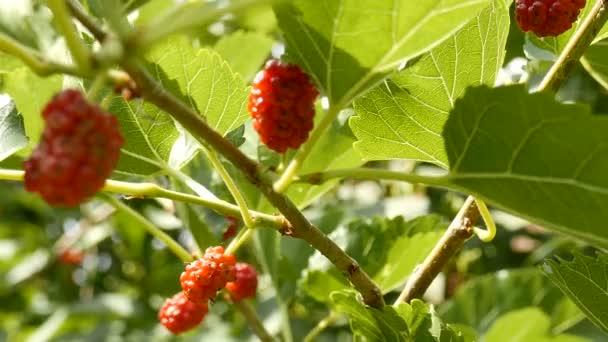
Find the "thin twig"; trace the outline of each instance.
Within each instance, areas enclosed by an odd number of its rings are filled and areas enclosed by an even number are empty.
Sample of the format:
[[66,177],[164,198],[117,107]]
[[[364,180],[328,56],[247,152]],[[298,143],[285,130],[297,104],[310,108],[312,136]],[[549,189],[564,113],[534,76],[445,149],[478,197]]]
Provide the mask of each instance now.
[[272,186],[272,180],[263,172],[259,164],[250,159],[221,135],[210,127],[203,119],[186,104],[171,94],[165,91],[162,87],[149,73],[138,60],[129,59],[123,62],[122,66],[132,77],[140,88],[145,99],[171,115],[196,138],[204,145],[220,153],[241,171],[253,185],[257,187],[264,195],[283,215],[289,223],[281,230],[282,234],[305,240],[326,257],[340,270],[341,270],[361,294],[365,303],[374,307],[382,307],[384,303],[381,292],[373,281],[360,267],[357,262],[348,255],[330,239],[317,228],[311,224],[292,202],[285,196],[275,191]]
[[270,342],[274,341],[272,336],[266,329],[261,321],[259,316],[251,305],[247,300],[236,300],[230,296],[231,299],[236,308],[238,309],[245,318],[253,331],[260,340],[264,342]]
[[94,22],[92,18],[86,14],[80,3],[74,0],[68,0],[67,3],[69,9],[72,14],[95,38],[101,42],[103,42],[107,35],[101,28],[98,24]]
[[408,302],[415,298],[420,298],[434,279],[452,257],[474,233],[473,230],[474,223],[479,218],[479,212],[473,197],[469,196],[441,239],[437,243],[423,263],[418,266],[404,288],[394,305],[397,305],[403,302]]

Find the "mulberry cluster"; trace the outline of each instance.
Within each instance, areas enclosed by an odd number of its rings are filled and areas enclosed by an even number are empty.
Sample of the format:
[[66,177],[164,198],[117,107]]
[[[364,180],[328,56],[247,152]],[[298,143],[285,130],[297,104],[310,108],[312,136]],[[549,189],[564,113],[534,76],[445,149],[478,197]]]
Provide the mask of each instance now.
[[248,108],[253,120],[253,126],[258,133],[262,142],[276,152],[283,153],[289,148],[296,149],[308,139],[309,132],[313,129],[315,112],[314,103],[318,92],[305,72],[297,65],[283,63],[276,60],[271,60],[266,64],[265,68],[256,75],[250,95]]
[[540,37],[551,36],[557,36],[571,28],[573,23],[575,22],[581,10],[585,5],[586,0],[516,0],[516,19],[522,31],[526,32],[531,31]]
[[189,301],[183,292],[179,292],[171,298],[166,299],[159,311],[158,318],[161,324],[174,334],[179,334],[189,330],[201,323],[208,311],[208,307],[207,303],[199,304]]
[[218,291],[225,287],[226,283],[236,279],[236,273],[235,268],[236,260],[234,256],[224,254],[224,249],[220,246],[208,248],[202,258],[187,264],[180,277],[181,286],[186,296],[192,301],[196,303],[206,303],[215,296]]
[[45,127],[39,144],[24,164],[25,174],[24,182],[26,190],[39,193],[50,205],[61,207],[74,207],[93,195],[104,186],[105,180],[109,177],[117,163],[124,140],[120,132],[117,119],[97,106],[88,102],[78,90],[65,90],[56,95],[45,107],[42,114],[45,123]]

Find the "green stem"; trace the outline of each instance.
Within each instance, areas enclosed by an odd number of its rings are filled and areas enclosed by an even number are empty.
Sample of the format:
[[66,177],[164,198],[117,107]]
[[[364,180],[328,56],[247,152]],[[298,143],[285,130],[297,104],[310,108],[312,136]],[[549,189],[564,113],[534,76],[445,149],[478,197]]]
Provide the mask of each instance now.
[[79,33],[74,24],[65,0],[48,0],[47,3],[53,13],[55,21],[63,35],[75,61],[79,68],[86,73],[90,72],[91,68],[91,55],[89,50],[81,38]]
[[305,337],[303,342],[312,342],[326,329],[335,323],[342,315],[332,311],[329,315],[319,322]]
[[486,226],[486,230],[474,227],[474,232],[481,241],[485,242],[489,242],[493,240],[496,234],[496,226],[494,221],[486,205],[483,201],[479,199],[475,199],[476,205]]
[[239,1],[231,1],[228,5],[205,2],[183,2],[162,14],[145,26],[140,27],[132,32],[131,36],[127,39],[127,45],[134,47],[142,51],[147,47],[173,34],[186,30],[204,26],[226,14],[233,13],[244,10],[252,6],[272,3],[277,0],[243,0]]
[[60,73],[83,77],[84,74],[72,66],[49,61],[45,59],[36,51],[20,43],[4,33],[0,32],[0,50],[18,58],[39,76],[47,76],[53,74]]
[[136,211],[124,203],[113,196],[105,194],[100,195],[110,204],[115,207],[117,211],[125,214],[137,222],[139,227],[141,227],[154,237],[160,240],[177,256],[184,262],[191,262],[193,258],[188,251],[167,234],[161,230]]
[[107,35],[100,27],[97,23],[95,23],[91,17],[86,13],[79,2],[75,0],[67,0],[67,4],[72,15],[96,38],[101,42],[104,40]]
[[330,126],[340,111],[340,107],[332,107],[325,115],[319,124],[316,126],[307,142],[300,148],[280,177],[274,184],[274,190],[280,193],[284,192],[295,179],[302,165],[316,144]]
[[[165,189],[153,183],[136,183],[112,180],[106,180],[103,191],[137,197],[164,198],[187,203],[203,206],[212,210],[223,216],[235,216],[240,214],[240,208],[233,204],[216,198],[210,199]],[[254,211],[249,211],[256,226],[263,226],[279,230],[283,228],[285,224],[285,219],[280,216],[276,216]],[[23,181],[24,172],[20,170],[14,170],[0,169],[0,179],[14,181]]]
[[262,167],[257,163],[249,158],[220,134],[209,126],[191,107],[164,89],[150,74],[142,65],[140,61],[132,59],[128,59],[122,62],[123,68],[129,73],[136,82],[144,98],[148,101],[168,113],[196,138],[203,145],[220,153],[246,176],[250,183],[257,187],[270,203],[282,213],[285,219],[285,224],[279,231],[283,234],[306,241],[332,262],[349,280],[361,294],[365,303],[373,307],[382,307],[384,302],[381,292],[368,274],[363,271],[356,261],[343,251],[338,245],[312,224],[294,204],[290,199],[274,190],[269,175],[262,172]]
[[254,227],[255,223],[250,215],[248,206],[245,200],[238,187],[230,175],[222,164],[217,155],[214,151],[202,147],[212,165],[217,171],[235,200],[241,211],[241,215],[246,228],[250,228]]
[[102,72],[98,73],[88,90],[87,96],[88,100],[94,103],[102,103],[100,96],[102,91],[106,84],[107,78],[106,73]]
[[236,308],[238,309],[248,322],[250,327],[259,339],[264,342],[270,342],[274,341],[272,336],[266,329],[257,313],[248,300],[235,300],[231,295],[231,299]]
[[408,173],[390,171],[381,169],[363,168],[353,168],[351,169],[342,169],[313,173],[300,176],[296,181],[314,184],[321,184],[326,181],[331,179],[338,178],[359,179],[388,180],[403,181],[411,183],[421,183],[433,186],[448,188],[449,184],[447,177],[426,176]]
[[226,249],[226,254],[230,254],[234,255],[239,248],[253,237],[255,230],[250,228],[245,227],[242,231],[243,232],[233,240]]
[[608,20],[608,0],[598,0],[587,16],[565,46],[557,61],[552,66],[539,86],[538,91],[556,92],[568,76],[602,28]]

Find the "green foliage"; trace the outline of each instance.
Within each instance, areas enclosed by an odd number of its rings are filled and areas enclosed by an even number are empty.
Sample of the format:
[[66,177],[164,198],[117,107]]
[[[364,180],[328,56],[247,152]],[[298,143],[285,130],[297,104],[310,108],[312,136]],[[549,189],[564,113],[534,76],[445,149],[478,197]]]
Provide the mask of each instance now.
[[13,102],[9,100],[8,102],[0,105],[0,136],[2,136],[3,142],[0,146],[0,161],[3,160],[27,145],[28,140],[25,134],[23,118],[17,111]]
[[[570,104],[562,104],[545,94],[528,94],[522,86],[491,88],[484,87],[471,88],[464,97],[457,102],[444,130],[444,134],[450,167],[449,183],[457,187],[475,194],[493,204],[548,227],[581,239],[597,246],[608,247],[608,232],[600,226],[608,218],[604,208],[608,203],[605,178],[602,171],[608,166],[605,151],[607,139],[603,133],[608,129],[608,120],[604,117],[590,115],[588,107]],[[594,215],[585,214],[592,208]]]
[[608,272],[608,256],[605,254],[600,254],[595,258],[576,253],[572,261],[568,261],[561,259],[556,260],[548,259],[543,266],[543,270],[552,281],[582,310],[591,321],[606,332],[608,332]]
[[[276,15],[286,43],[289,58],[303,66],[313,77],[316,83],[329,99],[330,103],[344,105],[349,103],[357,96],[389,74],[405,61],[413,58],[423,53],[447,38],[456,30],[477,14],[490,1],[486,0],[468,1],[464,4],[457,0],[436,0],[420,2],[401,1],[397,2],[385,0],[375,2],[336,0],[314,1],[297,0],[292,3],[282,3],[276,6]],[[361,49],[361,46],[373,46],[373,48]]]
[[504,48],[509,30],[509,12],[503,0],[494,0],[491,5],[482,10],[475,18],[444,42],[419,58],[408,63],[404,70],[393,75],[381,84],[357,99],[354,104],[357,115],[350,119],[350,124],[358,140],[355,144],[356,150],[369,160],[396,159],[412,159],[431,162],[446,169],[447,159],[441,132],[455,101],[463,95],[468,87],[482,84],[493,85],[504,58],[505,53]]

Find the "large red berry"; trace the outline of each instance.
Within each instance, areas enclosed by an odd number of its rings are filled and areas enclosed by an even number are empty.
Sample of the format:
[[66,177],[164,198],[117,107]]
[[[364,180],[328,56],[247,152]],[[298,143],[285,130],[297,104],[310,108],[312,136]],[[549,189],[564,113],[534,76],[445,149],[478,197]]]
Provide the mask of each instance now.
[[161,308],[159,309],[158,318],[161,324],[174,334],[179,334],[195,327],[201,323],[208,311],[208,303],[198,304],[189,301],[183,292],[179,292],[171,298],[167,298]]
[[516,19],[523,32],[532,31],[539,37],[552,36],[557,36],[571,28],[572,24],[576,21],[581,9],[585,6],[586,0],[516,0]]
[[236,273],[236,281],[228,282],[225,287],[230,293],[232,297],[236,300],[242,300],[240,299],[255,297],[258,283],[257,275],[257,271],[252,265],[245,263],[237,263],[235,267]]
[[224,288],[227,282],[235,280],[236,275],[235,270],[236,258],[232,255],[224,254],[224,249],[220,246],[207,248],[203,257],[186,265],[185,269],[180,276],[180,282],[185,295],[192,301],[198,303],[205,303],[210,299],[214,297],[220,289]]
[[248,108],[253,120],[253,126],[259,134],[261,141],[271,149],[278,152],[283,153],[289,148],[296,149],[307,140],[309,133],[313,129],[315,111],[314,104],[318,92],[307,75],[296,65],[282,63],[276,60],[271,60],[266,65],[265,69],[257,74],[250,94]]
[[27,191],[39,193],[48,203],[55,206],[70,207],[78,205],[101,189],[117,163],[124,140],[120,132],[117,119],[96,105],[89,103],[78,90],[64,90],[58,94],[47,104],[42,113],[45,125],[41,141],[28,160],[24,162],[25,174],[24,184]]

